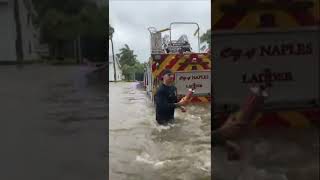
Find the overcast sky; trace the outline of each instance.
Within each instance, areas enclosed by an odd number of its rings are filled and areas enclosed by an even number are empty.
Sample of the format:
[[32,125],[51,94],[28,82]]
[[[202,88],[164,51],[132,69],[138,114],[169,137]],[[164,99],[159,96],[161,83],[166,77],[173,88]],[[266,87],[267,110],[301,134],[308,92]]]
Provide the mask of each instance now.
[[[199,24],[200,28],[200,35],[207,31],[211,26],[211,17],[210,0],[172,0],[168,1],[162,0],[109,0],[109,22],[115,30],[113,41],[114,41],[115,55],[126,43],[133,50],[140,62],[146,62],[150,55],[150,34],[147,28],[151,26],[155,27],[158,30],[169,27],[171,22],[195,22]],[[192,46],[193,50],[198,51],[198,42],[197,37],[193,35],[197,28],[195,25],[174,25],[172,28],[172,39],[178,39],[182,34],[186,34]],[[109,48],[109,53],[111,54],[111,48]]]

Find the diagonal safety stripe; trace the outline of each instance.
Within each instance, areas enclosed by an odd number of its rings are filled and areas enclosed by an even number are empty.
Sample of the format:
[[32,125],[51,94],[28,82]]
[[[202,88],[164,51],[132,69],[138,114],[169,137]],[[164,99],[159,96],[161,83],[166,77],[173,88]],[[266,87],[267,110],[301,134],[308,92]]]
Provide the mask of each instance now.
[[[215,19],[214,20],[214,30],[233,29],[249,29],[254,30],[258,29],[259,23],[259,18],[260,14],[267,12],[271,13],[275,15],[277,24],[275,25],[279,28],[290,28],[304,26],[316,25],[319,21],[320,12],[319,0],[313,0],[314,4],[314,7],[308,11],[299,11],[301,12],[286,10],[263,10],[247,12],[229,13],[220,12],[219,8],[220,4],[218,4],[214,14]],[[254,3],[258,0],[243,0],[246,2],[250,2]],[[294,0],[287,0],[286,3],[295,2]],[[233,2],[235,4],[240,2],[240,0]]]
[[171,69],[172,69],[172,68],[176,63],[177,65],[177,63],[182,56],[183,55],[178,54],[176,55],[171,59],[169,64],[165,67]]
[[260,119],[258,121],[256,125],[258,126],[256,127],[267,127],[265,128],[272,127],[290,127],[291,124],[289,122],[285,121],[280,117],[278,116],[276,112],[270,112],[268,113],[264,113]]
[[[212,3],[214,4],[213,9],[212,11],[214,12],[213,15],[213,24],[215,25],[218,20],[222,18],[224,14],[221,10],[220,8],[221,4],[222,1],[220,0],[213,0]],[[224,3],[234,4],[235,2],[235,0],[223,0]]]
[[181,63],[178,69],[176,70],[181,71],[182,71],[186,69],[186,68],[190,62],[190,60],[191,62],[190,57],[188,57],[184,59],[184,63],[183,61],[182,64]]
[[234,26],[234,29],[247,29],[249,28],[253,30],[256,29],[258,29],[258,23],[259,25],[258,18],[260,13],[255,11],[254,12],[250,12],[246,13],[246,15],[240,20],[236,26]]
[[[239,23],[247,14],[249,12],[244,11],[240,11],[236,12],[232,11],[232,12],[223,13],[223,16],[219,19],[218,20],[213,26],[213,30],[234,29]],[[249,3],[247,2],[254,3],[258,1],[256,0],[235,0],[233,4],[234,4]],[[216,12],[219,13],[219,12],[220,11]]]
[[186,72],[192,71],[192,66],[194,65],[187,65],[186,69],[183,69],[186,71],[188,71]]
[[261,119],[261,118],[263,114],[261,113],[262,112],[258,113],[256,117],[253,121],[252,123],[254,127],[257,127],[258,124],[260,119]]
[[171,59],[169,59],[168,63],[164,68],[160,70],[157,76],[160,76],[165,70],[167,68],[171,69],[173,73],[174,72],[176,72],[172,70],[172,65],[173,67],[179,60],[180,56],[178,55],[173,55],[175,56],[171,57]]
[[302,112],[305,117],[308,118],[309,121],[313,123],[318,124],[320,125],[320,108],[318,108],[314,109],[306,110]]
[[274,14],[277,19],[276,18],[277,27],[282,28],[299,27],[299,25],[295,19],[295,18],[291,16],[288,12],[284,11],[281,11],[277,10],[279,11],[274,11]]
[[232,29],[237,26],[238,23],[245,17],[246,13],[247,12],[236,12],[238,13],[232,12],[234,13],[225,13],[213,26],[213,30],[228,29]]
[[[192,67],[195,66],[197,67],[197,70],[204,70],[209,67],[210,67],[210,62],[209,55],[205,53],[195,53],[193,54],[172,54],[162,59],[162,63],[160,64],[158,69],[152,73],[154,78],[157,79],[166,68],[168,68],[175,72],[181,68],[181,64],[187,65],[185,69],[183,71],[187,72],[192,70]],[[211,99],[211,97],[193,97],[195,98],[190,101],[193,103],[208,103]],[[197,63],[195,64],[191,64],[185,63],[187,59],[192,60],[192,57],[199,57]],[[153,90],[153,94],[155,94],[156,87],[154,87]]]
[[155,75],[158,76],[159,76],[159,74],[163,71],[165,67],[175,55],[173,54],[169,54],[159,66],[160,67],[156,70]]
[[211,65],[210,62],[209,55],[201,55],[198,57],[202,60],[201,61],[200,65],[203,66],[204,69],[210,69]]
[[174,72],[178,71],[178,70],[180,67],[180,63],[183,63],[185,60],[186,59],[185,56],[180,56],[182,57],[178,59],[177,63],[174,63],[176,64],[172,67],[172,71],[174,71]]
[[202,65],[197,64],[196,67],[197,65],[197,70],[205,70]]
[[310,123],[307,118],[300,113],[298,112],[293,111],[290,111],[286,112],[280,112],[277,114],[287,122],[290,123],[291,127],[299,127],[297,128],[306,127],[310,127]]
[[[166,54],[156,54],[158,55],[154,55],[153,58],[155,58],[155,56],[160,56],[161,57],[159,61],[160,64],[163,62],[167,55],[168,56],[167,54]],[[151,61],[153,62],[152,67],[152,71],[153,73],[156,72],[157,68],[156,64],[158,63],[155,61]]]
[[178,68],[178,71],[182,71],[186,69],[189,65],[191,62],[193,57],[195,57],[195,54],[190,54],[186,55],[183,63],[179,65],[181,66]]
[[204,60],[200,57],[203,55],[194,54],[191,54],[190,57],[185,60],[181,65],[178,70],[181,71],[185,70],[187,68],[188,71],[192,70],[192,66],[195,64],[192,64],[192,58],[197,58],[197,64],[202,65],[200,66],[204,66],[204,69],[209,69],[208,63],[203,61]]
[[[202,61],[205,62],[207,62],[207,64],[203,65],[197,64],[197,69],[200,70],[210,70],[210,61],[208,57],[209,56],[203,56],[203,57]],[[188,57],[187,56],[183,56],[183,57],[178,60],[178,61],[172,68],[173,71],[177,71],[181,69],[180,67],[182,62],[183,63],[184,63]]]
[[315,19],[315,17],[311,14],[307,12],[290,12],[291,15],[295,18],[299,25],[303,26],[307,26],[314,25],[316,24]]
[[164,68],[174,55],[170,54],[168,54],[161,63],[160,65],[159,63],[159,67],[156,71],[155,76],[159,76],[160,74],[164,69]]
[[298,27],[302,25],[298,23],[297,19],[292,16],[289,12],[278,10],[265,10],[267,11],[262,11],[256,12],[258,11],[250,12],[241,20],[236,28],[237,29],[249,29],[255,30],[259,29],[259,16],[264,13],[271,13],[275,15],[276,21],[276,27],[283,28]]

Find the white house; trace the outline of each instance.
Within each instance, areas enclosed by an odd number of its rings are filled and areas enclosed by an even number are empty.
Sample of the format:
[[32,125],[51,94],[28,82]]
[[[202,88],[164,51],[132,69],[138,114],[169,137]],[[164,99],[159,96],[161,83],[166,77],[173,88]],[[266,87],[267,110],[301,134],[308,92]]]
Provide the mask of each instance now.
[[[0,62],[12,62],[17,61],[17,53],[16,49],[17,31],[16,20],[15,15],[14,0],[0,0],[0,40],[1,38],[0,45]],[[21,29],[20,33],[22,41],[23,60],[26,61],[38,59],[37,47],[39,47],[39,32],[33,25],[32,18],[32,14],[35,14],[32,3],[32,0],[17,0],[18,4],[19,16],[19,20],[21,25]]]
[[115,63],[116,61],[115,65],[116,75],[116,80],[114,78],[114,71],[115,73],[114,69],[113,58],[111,54],[109,57],[109,81],[116,81],[120,81],[124,79],[123,76],[120,66],[119,60],[115,57]]

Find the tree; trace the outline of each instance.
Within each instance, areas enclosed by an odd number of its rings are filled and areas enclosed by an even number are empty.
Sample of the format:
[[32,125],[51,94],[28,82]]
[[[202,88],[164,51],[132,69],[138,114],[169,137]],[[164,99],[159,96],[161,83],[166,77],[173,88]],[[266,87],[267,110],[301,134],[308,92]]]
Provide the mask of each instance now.
[[206,42],[209,46],[210,49],[211,47],[211,29],[208,29],[210,30],[206,30],[208,31],[202,35],[201,34],[200,41],[201,43]]
[[109,39],[112,39],[114,33],[114,29],[109,23],[109,32],[108,30],[109,34]]
[[142,63],[138,62],[134,65],[135,69],[135,80],[142,81],[144,77],[144,68],[146,66]]
[[40,29],[42,42],[45,42],[49,44],[51,55],[56,56],[63,56],[62,48],[65,41],[72,41],[76,40],[79,35],[83,33],[84,28],[81,19],[80,13],[82,9],[85,4],[85,0],[57,0],[53,1],[47,0],[32,0],[38,15],[35,23]]
[[[97,56],[105,61],[106,54],[105,50],[106,44],[105,35],[107,30],[105,25],[108,18],[107,7],[97,7],[95,3],[90,2],[86,0],[32,0],[37,13],[37,17],[34,22],[40,29],[42,42],[48,43],[50,48],[50,52],[52,56],[63,56],[63,46],[66,42],[74,44],[74,49],[77,49],[78,53],[90,49],[90,51],[86,54],[92,56]],[[87,47],[80,47],[80,44],[87,44]],[[91,48],[90,44],[98,44]]]
[[126,47],[120,49],[120,51],[119,55],[116,55],[120,57],[120,60],[119,61],[121,66],[125,65],[125,64],[129,66],[133,66],[135,65],[137,61],[136,57],[138,57],[133,53],[133,49],[132,51],[127,44],[123,45]]
[[123,48],[120,49],[120,54],[119,52],[116,56],[120,59],[119,61],[121,66],[122,72],[125,77],[125,78],[127,81],[134,80],[143,80],[144,68],[144,64],[140,63],[136,58],[137,58],[137,55],[135,55],[133,49],[132,51],[126,43]]
[[117,81],[116,70],[116,64],[114,55],[114,51],[113,38],[114,28],[110,26],[110,23],[109,25],[109,39],[111,40],[112,50],[113,65],[114,71],[114,81]]
[[106,7],[102,7],[98,8],[94,6],[87,6],[82,9],[81,13],[82,17],[82,22],[85,22],[84,28],[86,28],[81,36],[82,46],[83,46],[82,50],[84,54],[84,56],[94,59],[94,61],[99,61],[104,62],[106,61],[107,53],[107,44],[108,42],[106,38],[107,27],[106,26],[106,22],[108,18],[108,15]]
[[122,73],[125,77],[125,80],[129,81],[134,80],[135,71],[136,71],[134,66],[130,66],[126,64],[125,64],[120,68],[122,69]]

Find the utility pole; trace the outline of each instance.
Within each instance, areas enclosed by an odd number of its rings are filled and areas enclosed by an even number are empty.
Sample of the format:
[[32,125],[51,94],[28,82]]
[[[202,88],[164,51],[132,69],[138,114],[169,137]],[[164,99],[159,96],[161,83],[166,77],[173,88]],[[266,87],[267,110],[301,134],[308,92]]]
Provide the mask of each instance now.
[[114,73],[114,81],[117,81],[116,72],[116,63],[115,65],[116,61],[115,63],[114,50],[113,41],[111,37],[112,52],[113,63]]
[[[112,41],[114,30],[113,28],[109,29],[111,28],[108,29],[112,32],[109,32],[109,37],[111,41],[112,51],[113,64],[114,72],[114,81],[116,82],[117,81],[116,72],[116,63],[115,65],[116,61],[115,63],[114,51],[113,40]],[[110,25],[109,26],[110,28]]]
[[20,13],[19,2],[18,0],[14,0],[14,13],[16,29],[16,42],[15,40],[16,48],[16,54],[17,60],[19,64],[22,63],[23,59],[23,52],[22,41],[21,28]]
[[77,42],[78,56],[77,62],[78,64],[82,63],[82,53],[81,48],[82,50],[81,43],[81,39],[80,35],[78,35]]

